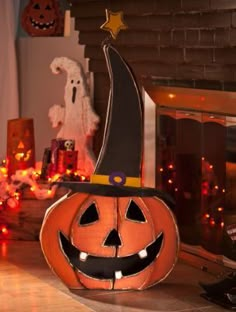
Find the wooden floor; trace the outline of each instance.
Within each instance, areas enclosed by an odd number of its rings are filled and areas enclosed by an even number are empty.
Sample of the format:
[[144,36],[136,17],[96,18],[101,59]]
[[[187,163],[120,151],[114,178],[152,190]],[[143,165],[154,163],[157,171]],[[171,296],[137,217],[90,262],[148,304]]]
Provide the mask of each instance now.
[[8,242],[0,241],[0,312],[72,312],[76,311],[83,312],[87,311],[108,312],[140,312],[144,311],[195,312],[218,312],[227,310],[215,305],[200,297],[201,290],[198,285],[198,281],[212,282],[214,277],[202,271],[180,262],[177,265],[168,278],[162,283],[144,291],[121,291],[81,290],[76,293],[71,293],[49,269],[44,259],[38,242],[10,241]]

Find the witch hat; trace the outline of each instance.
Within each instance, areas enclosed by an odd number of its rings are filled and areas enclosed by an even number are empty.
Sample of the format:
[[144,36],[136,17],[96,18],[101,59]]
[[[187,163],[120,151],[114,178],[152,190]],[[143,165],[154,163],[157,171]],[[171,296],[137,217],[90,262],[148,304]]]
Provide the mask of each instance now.
[[103,47],[111,83],[104,137],[101,151],[96,165],[94,174],[91,180],[92,183],[133,186],[141,187],[141,170],[142,148],[142,121],[141,100],[138,88],[131,71],[126,63],[115,49],[110,44]]
[[109,44],[105,44],[103,48],[110,79],[110,91],[108,103],[107,114],[103,142],[94,173],[92,174],[90,183],[81,182],[55,182],[60,186],[70,188],[72,192],[84,192],[104,196],[132,196],[149,197],[156,196],[163,200],[171,208],[174,204],[172,198],[167,194],[159,190],[141,186],[142,147],[143,136],[142,103],[140,93],[134,76],[131,70],[125,61],[114,47]]

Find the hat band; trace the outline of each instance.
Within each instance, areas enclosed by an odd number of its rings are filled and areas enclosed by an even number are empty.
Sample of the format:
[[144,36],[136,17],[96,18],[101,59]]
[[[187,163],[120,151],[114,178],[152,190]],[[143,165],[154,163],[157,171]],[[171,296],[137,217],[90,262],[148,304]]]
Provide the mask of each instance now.
[[91,175],[90,182],[96,184],[101,184],[119,186],[126,186],[141,187],[141,178],[139,177],[128,177],[122,172],[113,172],[112,174],[108,175],[96,175],[98,174]]

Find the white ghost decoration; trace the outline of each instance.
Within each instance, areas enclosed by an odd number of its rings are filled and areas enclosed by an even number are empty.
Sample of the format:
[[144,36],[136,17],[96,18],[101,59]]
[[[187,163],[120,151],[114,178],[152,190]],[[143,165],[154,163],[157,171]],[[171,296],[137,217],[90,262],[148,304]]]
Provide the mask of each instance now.
[[77,168],[81,173],[89,176],[93,173],[95,164],[95,158],[91,146],[92,137],[97,129],[99,118],[93,109],[90,97],[88,93],[88,89],[84,72],[80,63],[74,61],[66,57],[56,57],[52,62],[50,66],[53,73],[58,74],[64,71],[67,73],[67,81],[65,86],[64,101],[65,102],[64,106],[54,105],[49,109],[49,113],[48,115],[54,129],[60,125],[60,129],[56,137],[58,138],[75,141],[75,150],[78,150],[78,159]]

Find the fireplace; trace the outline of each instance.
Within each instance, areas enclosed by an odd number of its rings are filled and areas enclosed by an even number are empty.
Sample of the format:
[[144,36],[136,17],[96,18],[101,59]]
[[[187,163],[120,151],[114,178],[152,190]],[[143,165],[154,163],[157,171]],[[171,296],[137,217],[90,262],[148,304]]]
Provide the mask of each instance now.
[[156,86],[150,86],[143,89],[144,107],[144,163],[143,167],[144,185],[161,189],[169,193],[174,199],[176,203],[174,211],[179,227],[182,250],[221,264],[227,267],[236,268],[236,93],[219,91],[184,88],[176,88]]

